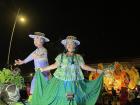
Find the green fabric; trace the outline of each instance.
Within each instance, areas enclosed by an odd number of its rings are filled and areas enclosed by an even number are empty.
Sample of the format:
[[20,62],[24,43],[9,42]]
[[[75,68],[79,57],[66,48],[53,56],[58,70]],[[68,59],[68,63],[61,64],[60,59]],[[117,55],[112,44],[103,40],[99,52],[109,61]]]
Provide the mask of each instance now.
[[[102,74],[95,80],[90,80],[92,81],[87,80],[69,81],[63,81],[58,79],[54,77],[46,82],[45,78],[44,77],[40,71],[37,71],[35,75],[36,78],[35,87],[33,94],[31,105],[93,105],[95,104],[100,93],[100,91],[102,87],[102,82],[103,74]],[[74,99],[72,101],[68,101],[66,95],[69,93],[73,93],[74,95]]]
[[[54,74],[55,77],[62,80],[72,81],[75,80],[83,80],[84,78],[83,74],[81,70],[80,65],[83,65],[84,64],[84,60],[83,60],[82,56],[81,56],[77,54],[76,54],[73,56],[66,56],[66,54],[59,54],[56,58],[56,60],[55,58],[57,64],[59,65]],[[72,58],[74,62],[74,64],[70,64],[72,63]]]

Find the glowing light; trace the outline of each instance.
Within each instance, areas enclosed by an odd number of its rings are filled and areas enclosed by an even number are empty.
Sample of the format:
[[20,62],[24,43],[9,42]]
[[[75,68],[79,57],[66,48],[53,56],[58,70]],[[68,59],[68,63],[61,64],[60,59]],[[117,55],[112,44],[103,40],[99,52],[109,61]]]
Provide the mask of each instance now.
[[21,17],[23,18],[20,18],[21,23],[22,22],[25,22],[25,18]]

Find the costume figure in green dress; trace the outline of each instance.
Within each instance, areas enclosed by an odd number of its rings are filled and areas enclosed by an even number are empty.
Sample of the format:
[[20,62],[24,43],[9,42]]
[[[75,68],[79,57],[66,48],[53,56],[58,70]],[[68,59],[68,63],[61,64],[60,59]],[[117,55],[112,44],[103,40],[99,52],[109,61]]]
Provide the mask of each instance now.
[[[60,54],[56,57],[56,61],[55,63],[51,65],[41,69],[36,72],[36,79],[35,88],[33,93],[33,97],[31,105],[93,105],[95,104],[100,93],[100,91],[102,87],[102,79],[103,75],[102,70],[97,70],[100,74],[100,76],[95,80],[85,80],[83,75],[82,70],[95,71],[97,71],[95,69],[90,67],[85,64],[82,56],[78,54],[75,54],[74,51],[76,46],[80,45],[80,42],[73,36],[66,36],[68,37],[60,42],[65,46],[65,47],[67,51],[68,52]],[[41,71],[45,71],[54,70],[55,68],[56,70],[53,75],[54,75],[54,77],[46,82],[44,77],[41,73]]]

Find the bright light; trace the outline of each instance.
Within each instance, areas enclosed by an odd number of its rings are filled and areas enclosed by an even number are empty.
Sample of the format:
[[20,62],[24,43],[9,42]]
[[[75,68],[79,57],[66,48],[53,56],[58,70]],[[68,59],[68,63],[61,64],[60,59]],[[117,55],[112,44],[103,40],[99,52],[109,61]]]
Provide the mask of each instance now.
[[25,23],[26,22],[26,18],[22,16],[19,16],[18,21],[19,19],[19,22]]
[[20,18],[21,23],[22,22],[25,22],[25,18],[21,17],[23,18]]

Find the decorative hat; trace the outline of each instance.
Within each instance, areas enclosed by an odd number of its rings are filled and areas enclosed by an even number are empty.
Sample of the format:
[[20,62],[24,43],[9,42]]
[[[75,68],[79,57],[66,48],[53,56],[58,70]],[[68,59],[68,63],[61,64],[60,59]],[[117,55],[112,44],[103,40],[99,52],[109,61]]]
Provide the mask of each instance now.
[[31,35],[30,33],[29,37],[34,39],[34,38],[38,36],[44,39],[45,42],[49,42],[50,40],[47,38],[46,38],[44,33],[38,32],[34,32],[34,35]]
[[73,41],[76,45],[80,45],[80,40],[79,42],[75,36],[67,36],[66,39],[65,39],[60,42],[64,45],[66,45],[68,43],[72,43]]

